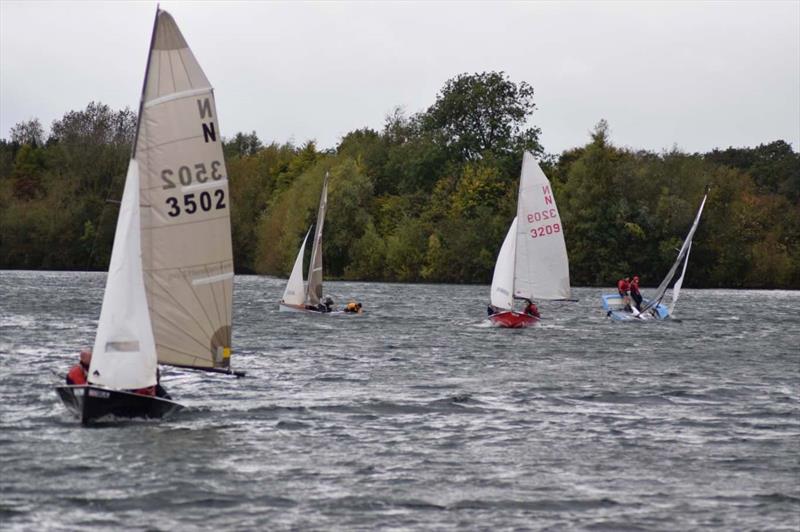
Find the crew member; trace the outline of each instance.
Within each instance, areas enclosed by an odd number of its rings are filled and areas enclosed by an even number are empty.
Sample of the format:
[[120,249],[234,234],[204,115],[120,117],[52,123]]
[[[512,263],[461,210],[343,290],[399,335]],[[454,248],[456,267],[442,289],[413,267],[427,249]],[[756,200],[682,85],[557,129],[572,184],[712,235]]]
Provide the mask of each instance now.
[[527,304],[524,310],[525,314],[537,318],[541,318],[540,313],[537,307],[531,300],[527,300]]
[[351,301],[346,306],[344,310],[347,313],[351,313],[360,314],[362,311],[362,307],[361,303],[357,302]]
[[87,384],[87,378],[92,356],[92,350],[89,348],[85,348],[80,351],[79,362],[80,363],[71,368],[66,377],[66,383],[69,385],[83,385]]
[[623,301],[624,306],[625,310],[630,311],[630,298],[629,294],[630,286],[630,277],[626,277],[618,281],[617,285],[619,294]]
[[639,312],[641,309],[641,304],[643,299],[639,289],[639,276],[634,276],[632,281],[630,284],[630,295],[634,302],[635,307]]

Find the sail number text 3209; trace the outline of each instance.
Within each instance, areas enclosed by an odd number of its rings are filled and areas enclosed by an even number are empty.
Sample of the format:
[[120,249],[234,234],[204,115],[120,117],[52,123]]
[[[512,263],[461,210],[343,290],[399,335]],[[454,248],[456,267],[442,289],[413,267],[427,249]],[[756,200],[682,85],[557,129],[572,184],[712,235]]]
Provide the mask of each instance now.
[[[531,224],[533,223],[551,220],[558,220],[558,212],[553,208],[542,210],[531,213],[526,216],[527,222]],[[560,223],[556,222],[532,228],[530,231],[532,238],[541,237],[558,233],[561,231]]]

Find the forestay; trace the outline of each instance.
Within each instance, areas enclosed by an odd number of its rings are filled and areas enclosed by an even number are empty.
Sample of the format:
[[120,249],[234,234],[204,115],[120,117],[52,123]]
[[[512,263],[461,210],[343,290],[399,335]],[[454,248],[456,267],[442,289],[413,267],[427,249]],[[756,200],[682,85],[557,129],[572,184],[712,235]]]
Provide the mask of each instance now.
[[523,159],[517,206],[517,216],[514,296],[518,298],[535,299],[570,299],[571,295],[570,289],[568,260],[563,228],[549,181],[531,154],[526,152]]
[[329,174],[326,172],[324,179],[317,216],[317,220],[309,270],[306,299],[306,304],[315,306],[319,304],[322,298],[323,289],[322,288],[323,275],[322,254],[322,238],[327,202],[327,194]]
[[[688,262],[688,256],[691,246],[692,240],[699,224],[703,209],[708,196],[708,191],[707,189],[692,225],[682,245],[674,262],[669,271],[659,286],[655,295],[647,304],[642,307],[641,313],[659,304],[662,300],[670,283],[674,277],[678,267],[685,260],[683,271],[679,280],[680,284],[675,283],[679,293]],[[670,309],[670,315],[677,299],[677,294],[673,294],[673,299]]]
[[89,383],[116,389],[138,389],[155,385],[157,362],[156,349],[148,310],[142,273],[140,238],[139,172],[136,160],[130,160],[120,208],[101,310],[89,373]]
[[283,295],[282,302],[293,305],[303,305],[305,296],[303,274],[303,261],[307,240],[310,234],[310,228],[304,239],[297,256]]
[[223,156],[213,89],[171,16],[162,10],[157,12],[140,108],[134,152],[141,174],[142,228],[142,250],[144,278],[159,363],[205,369],[228,368],[230,359],[233,269],[227,173]]
[[511,310],[513,307],[513,303],[515,255],[517,227],[517,218],[514,218],[501,247],[497,259],[494,270],[491,288],[491,304],[495,307],[502,309]]

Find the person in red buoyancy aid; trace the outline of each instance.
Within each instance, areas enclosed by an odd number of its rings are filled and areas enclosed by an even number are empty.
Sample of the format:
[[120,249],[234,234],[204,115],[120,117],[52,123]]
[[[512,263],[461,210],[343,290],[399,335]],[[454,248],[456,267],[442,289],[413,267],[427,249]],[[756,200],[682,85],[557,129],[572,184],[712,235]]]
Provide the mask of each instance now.
[[622,298],[626,310],[630,311],[630,298],[629,294],[630,286],[630,277],[626,277],[618,281],[617,285],[619,294]]
[[641,304],[643,299],[639,289],[639,277],[634,275],[633,280],[630,284],[630,295],[634,302],[635,307],[639,312],[641,309]]
[[85,348],[80,351],[79,365],[78,364],[71,368],[66,377],[66,383],[69,385],[83,385],[87,384],[87,377],[91,361],[92,351],[90,348]]
[[531,301],[527,299],[528,303],[524,309],[525,314],[537,318],[541,318],[540,313],[536,305]]

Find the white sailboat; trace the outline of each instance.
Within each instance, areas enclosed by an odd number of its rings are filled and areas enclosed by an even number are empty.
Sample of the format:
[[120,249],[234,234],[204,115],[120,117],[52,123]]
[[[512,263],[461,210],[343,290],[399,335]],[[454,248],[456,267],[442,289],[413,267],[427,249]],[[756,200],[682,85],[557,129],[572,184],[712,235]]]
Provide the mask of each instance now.
[[535,312],[518,312],[514,310],[514,300],[569,300],[571,296],[568,260],[562,225],[550,183],[532,155],[526,152],[523,157],[517,205],[517,214],[511,225],[499,252],[494,272],[490,296],[491,301],[489,318],[496,326],[514,328],[524,327],[534,324],[539,318]]
[[157,9],[139,110],[136,135],[123,194],[98,328],[86,385],[61,386],[56,389],[64,403],[86,423],[105,416],[159,418],[180,408],[176,402],[155,395],[158,363],[211,371],[230,372],[230,361],[233,267],[227,175],[219,133],[213,90],[172,17],[167,12]]
[[302,267],[306,243],[310,232],[306,234],[297,256],[281,301],[279,303],[279,311],[284,312],[323,313],[331,312],[330,305],[326,305],[322,298],[323,292],[322,237],[326,210],[329,175],[326,171],[324,179],[318,210],[317,219],[309,268],[307,286],[303,291],[303,282]]
[[[631,308],[626,310],[622,297],[618,294],[603,294],[602,299],[603,306],[608,317],[618,321],[657,319],[666,319],[674,315],[674,309],[678,299],[686,272],[693,239],[701,218],[708,195],[709,190],[707,186],[705,193],[690,229],[670,269],[658,287],[654,296],[644,301],[640,309]],[[684,264],[680,275],[673,286],[671,300],[667,307],[663,303],[667,290],[681,264]]]

